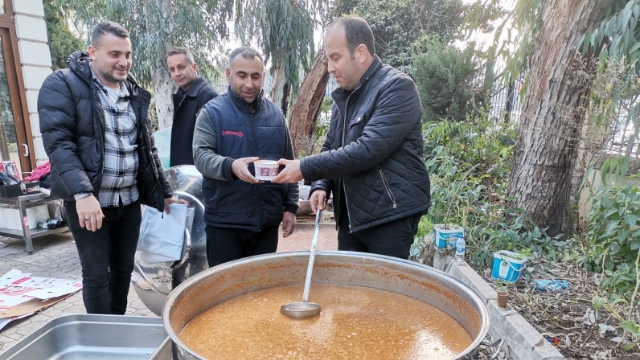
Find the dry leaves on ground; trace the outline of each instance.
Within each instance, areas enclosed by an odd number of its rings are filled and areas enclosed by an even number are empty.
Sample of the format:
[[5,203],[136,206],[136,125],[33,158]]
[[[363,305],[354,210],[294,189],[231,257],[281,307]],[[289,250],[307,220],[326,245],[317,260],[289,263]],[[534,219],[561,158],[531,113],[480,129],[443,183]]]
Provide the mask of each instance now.
[[[565,356],[571,359],[590,359],[594,360],[617,359],[640,359],[640,351],[637,346],[629,352],[622,351],[622,340],[625,335],[625,341],[632,340],[629,334],[624,335],[620,326],[621,320],[618,316],[626,316],[629,307],[622,304],[608,305],[596,311],[592,309],[593,299],[598,295],[606,298],[607,294],[598,291],[597,282],[599,275],[582,269],[570,262],[552,262],[542,259],[533,259],[527,265],[529,273],[517,282],[515,287],[510,288],[509,305],[516,310]],[[535,289],[535,279],[553,279],[566,280],[569,284],[569,290],[539,291]],[[634,314],[635,322],[640,323],[640,312],[636,303]],[[489,283],[493,283],[487,270],[481,272]]]

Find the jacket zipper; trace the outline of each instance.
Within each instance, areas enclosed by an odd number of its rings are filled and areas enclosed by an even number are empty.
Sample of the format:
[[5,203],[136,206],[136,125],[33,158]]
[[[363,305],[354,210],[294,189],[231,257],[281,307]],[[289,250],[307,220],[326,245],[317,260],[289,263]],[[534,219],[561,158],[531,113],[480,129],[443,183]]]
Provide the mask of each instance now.
[[[352,94],[360,88],[360,83],[357,88],[352,91],[347,98],[345,105],[345,113],[343,117],[343,124],[342,143],[342,147],[344,147],[345,143],[346,128],[346,124],[348,111],[347,112],[349,100]],[[344,186],[344,181],[341,177],[341,184],[345,199],[345,203],[347,210],[347,214],[349,221],[349,233],[352,233],[352,219],[350,214],[346,189]]]
[[[99,191],[99,188],[101,183],[104,172],[105,150],[105,131],[106,125],[104,115],[101,119],[98,115],[94,114],[94,116],[97,116],[100,127],[101,132],[100,137],[102,141],[100,148],[102,152],[102,159],[100,167],[100,181],[98,189],[96,192],[96,195]],[[92,80],[89,84],[90,84],[90,91],[92,97],[95,92],[95,85]],[[98,104],[100,104],[100,110],[103,115],[104,113],[103,105],[99,99]]]
[[393,210],[397,208],[397,204],[396,200],[391,191],[390,187],[386,178],[381,168],[380,167],[379,172],[385,188],[391,201],[392,201],[393,206]]
[[[257,220],[257,231],[260,232],[261,230],[260,226],[261,222],[261,218],[260,197],[260,187],[256,183],[255,190],[256,198]],[[254,142],[253,140],[254,146],[254,151],[257,156],[258,154],[258,145],[257,143],[258,139],[256,136],[256,132],[254,120],[253,113],[250,113],[250,120],[252,131]]]

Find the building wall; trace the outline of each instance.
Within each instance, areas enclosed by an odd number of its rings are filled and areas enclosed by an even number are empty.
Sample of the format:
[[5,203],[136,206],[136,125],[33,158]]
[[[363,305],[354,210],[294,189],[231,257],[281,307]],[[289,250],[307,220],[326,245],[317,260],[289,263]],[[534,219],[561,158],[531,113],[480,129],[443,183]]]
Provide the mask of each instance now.
[[31,151],[35,151],[36,161],[38,165],[48,160],[43,146],[41,134],[39,128],[39,120],[37,110],[37,100],[39,91],[46,77],[52,73],[51,66],[52,65],[45,21],[43,0],[13,0],[13,7],[15,19],[17,40],[24,83],[26,91],[26,95],[34,147]]

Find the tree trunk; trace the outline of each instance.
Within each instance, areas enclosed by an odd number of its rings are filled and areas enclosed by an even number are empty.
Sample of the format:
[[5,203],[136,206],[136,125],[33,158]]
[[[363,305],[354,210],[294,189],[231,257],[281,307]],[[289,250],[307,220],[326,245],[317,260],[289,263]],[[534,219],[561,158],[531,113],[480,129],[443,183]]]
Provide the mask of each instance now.
[[514,206],[524,209],[537,226],[547,229],[549,236],[560,234],[571,235],[574,231],[570,197],[571,193],[572,174],[585,113],[589,102],[589,94],[596,70],[597,59],[594,55],[582,56],[577,49],[579,39],[586,32],[594,28],[602,19],[605,0],[547,0],[542,7],[538,21],[540,28],[535,41],[528,86],[516,143],[508,195],[515,198]]
[[324,96],[329,77],[327,66],[327,60],[324,51],[322,50],[317,53],[314,63],[299,89],[298,96],[292,110],[290,118],[290,130],[295,154],[299,155],[305,151],[309,142],[312,137],[316,121]]
[[282,63],[277,67],[273,73],[273,86],[271,90],[270,96],[272,101],[279,107],[280,107],[286,118],[288,107],[288,103],[290,88],[287,83],[284,62],[280,62]]
[[[177,88],[171,78],[164,57],[162,53],[156,60],[155,68],[152,74],[153,87],[154,91],[155,110],[157,115],[159,129],[163,129],[172,125],[173,117],[173,104],[172,95]],[[156,4],[161,10],[163,15],[170,24],[171,21],[171,12],[172,0],[154,0]],[[166,42],[164,51],[166,51],[172,48],[172,44]]]
[[173,117],[173,102],[172,95],[175,91],[175,85],[165,64],[163,58],[157,61],[157,66],[154,72],[153,77],[154,96],[155,102],[155,108],[158,120],[159,129],[163,129],[172,125]]

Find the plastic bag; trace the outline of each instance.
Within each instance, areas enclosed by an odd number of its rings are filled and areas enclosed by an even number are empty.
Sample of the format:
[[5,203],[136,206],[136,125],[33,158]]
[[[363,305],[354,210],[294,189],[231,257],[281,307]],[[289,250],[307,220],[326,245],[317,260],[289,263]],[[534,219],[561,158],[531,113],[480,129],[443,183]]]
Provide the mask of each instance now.
[[563,290],[569,290],[569,283],[565,280],[535,280],[535,289],[538,291],[553,291],[565,289]]
[[144,260],[148,263],[168,262],[181,260],[185,234],[185,230],[187,223],[187,206],[183,204],[170,204],[170,215],[164,212],[160,212],[154,208],[147,206],[143,209],[139,240],[137,249]]

